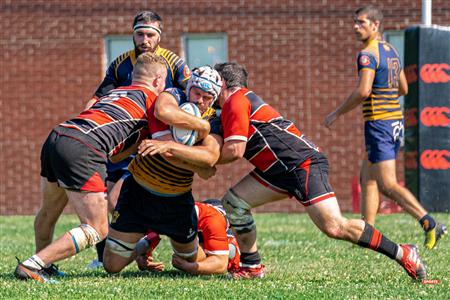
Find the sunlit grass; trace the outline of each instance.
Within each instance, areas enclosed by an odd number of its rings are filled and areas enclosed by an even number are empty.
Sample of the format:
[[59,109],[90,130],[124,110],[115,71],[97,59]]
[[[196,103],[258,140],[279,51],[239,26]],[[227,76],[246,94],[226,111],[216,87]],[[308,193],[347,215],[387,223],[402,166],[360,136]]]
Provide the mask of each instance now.
[[[96,256],[95,251],[91,249],[87,250],[75,257],[58,263],[61,270],[68,275],[57,284],[41,284],[16,280],[12,274],[16,264],[15,256],[24,259],[33,254],[34,248],[33,217],[0,217],[0,299],[7,299],[144,299],[299,299],[303,298],[318,299],[330,298],[347,299],[448,299],[450,294],[450,240],[447,236],[435,250],[427,250],[422,246],[423,235],[419,226],[410,216],[400,214],[377,217],[377,227],[394,241],[418,244],[422,255],[429,268],[429,279],[439,279],[440,284],[428,285],[414,283],[396,263],[381,255],[341,241],[331,240],[317,230],[306,214],[260,214],[256,216],[260,251],[268,271],[265,279],[250,281],[235,281],[227,279],[223,276],[197,277],[188,276],[177,271],[170,266],[171,253],[167,240],[163,239],[155,254],[156,258],[165,262],[167,271],[161,274],[140,273],[135,265],[128,266],[120,275],[112,276],[106,274],[103,270],[91,271],[86,269],[86,265]],[[57,236],[77,224],[77,217],[64,215],[59,221],[56,232]],[[450,224],[450,214],[434,214],[442,223]]]

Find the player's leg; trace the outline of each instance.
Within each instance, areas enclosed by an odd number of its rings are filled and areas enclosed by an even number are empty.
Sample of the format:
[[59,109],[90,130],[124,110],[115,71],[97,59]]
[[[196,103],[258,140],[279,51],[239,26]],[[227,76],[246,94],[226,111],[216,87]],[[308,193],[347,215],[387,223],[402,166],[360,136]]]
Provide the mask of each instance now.
[[77,227],[65,233],[55,241],[28,259],[18,265],[15,272],[16,277],[20,279],[33,279],[43,283],[47,280],[43,268],[55,262],[72,256],[95,244],[106,236],[107,230],[107,220],[106,215],[107,203],[105,193],[84,193],[68,191],[67,190],[69,201],[74,208],[80,220],[81,224]]
[[261,258],[257,246],[256,240],[257,236],[256,225],[251,213],[251,209],[258,206],[286,198],[287,194],[276,191],[265,186],[261,182],[262,178],[256,177],[256,173],[250,173],[242,179],[234,186],[228,190],[222,199],[222,203],[227,213],[227,217],[229,221],[241,251],[241,268],[232,273],[234,278],[252,278],[264,276],[264,267],[261,263]]
[[439,239],[446,233],[446,229],[444,225],[438,224],[434,220],[419,203],[412,193],[407,189],[398,184],[396,176],[396,165],[395,160],[398,153],[403,135],[403,122],[400,120],[389,121],[379,120],[381,121],[365,122],[366,143],[368,151],[368,158],[372,163],[370,170],[377,182],[378,187],[381,193],[393,200],[412,216],[418,220],[425,233],[425,246],[430,249],[434,247]]
[[361,169],[361,211],[362,217],[365,221],[373,226],[374,225],[380,202],[378,188],[376,180],[372,175],[370,171],[370,163],[366,157],[363,161]]
[[108,273],[117,273],[119,272],[128,265],[134,260],[136,256],[135,247],[138,241],[142,238],[143,234],[141,233],[135,233],[121,232],[114,229],[110,228],[106,241],[106,245],[103,256],[103,265],[105,269]]
[[71,191],[67,191],[70,204],[72,205],[80,220],[80,226],[74,228],[68,232],[64,233],[58,240],[36,254],[46,263],[52,263],[70,257],[83,250],[94,245],[102,239],[106,237],[108,228],[108,221],[106,216],[107,204],[105,193],[101,192],[94,193],[92,192],[86,193]]
[[[110,179],[109,173],[106,181],[107,189],[108,211],[108,215],[113,212],[119,196],[120,192],[124,179],[122,176],[117,181],[113,181],[107,180]],[[89,269],[95,269],[103,267],[103,255],[106,244],[106,239],[103,240],[96,244],[97,258],[91,261],[87,267]]]
[[397,203],[407,212],[411,215],[418,220],[427,214],[424,208],[420,205],[415,197],[405,188],[399,185],[397,181],[395,159],[383,161],[373,164],[370,168],[374,175],[376,179],[381,192],[386,196],[393,200]]
[[398,245],[390,240],[369,224],[360,219],[347,219],[342,216],[336,199],[334,197],[314,204],[306,208],[309,215],[312,220],[317,227],[331,238],[345,240],[353,243],[365,248],[369,248],[377,252],[381,253],[398,262],[413,279],[422,279],[426,278],[426,269],[419,256],[415,245]]
[[43,202],[35,218],[34,224],[36,248],[36,252],[40,251],[52,242],[55,225],[64,208],[67,204],[68,199],[64,189],[58,186],[56,182],[50,182],[45,178],[41,176],[41,188],[43,196]]
[[446,232],[445,226],[441,224],[437,224],[436,222],[420,204],[412,193],[406,188],[397,183],[395,160],[391,160],[387,160],[376,163],[371,166],[371,171],[375,176],[379,187],[382,193],[393,200],[418,221],[422,227],[425,233],[425,246],[430,249],[434,248],[437,242]]

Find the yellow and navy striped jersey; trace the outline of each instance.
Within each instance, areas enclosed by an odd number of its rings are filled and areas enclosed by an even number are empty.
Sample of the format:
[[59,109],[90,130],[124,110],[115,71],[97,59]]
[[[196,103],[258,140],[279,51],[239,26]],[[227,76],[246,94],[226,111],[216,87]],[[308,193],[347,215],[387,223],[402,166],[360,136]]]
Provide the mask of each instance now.
[[398,120],[403,118],[401,107],[398,98],[399,80],[402,67],[398,54],[394,47],[385,41],[373,40],[363,49],[359,52],[357,61],[359,75],[362,70],[372,70],[375,74],[371,95],[363,101],[363,115],[365,121],[384,120]]
[[[128,169],[138,183],[148,190],[156,194],[167,196],[174,196],[186,193],[192,189],[192,185],[194,173],[189,170],[183,169],[173,165],[164,159],[160,154],[155,155],[147,155],[143,157],[138,154],[129,165]],[[216,134],[221,136],[223,133],[220,120],[220,109],[217,110],[210,108],[201,116],[210,122],[211,128],[210,134]],[[157,125],[157,119],[149,125],[149,131],[152,136],[160,136],[168,131],[168,126],[164,124],[164,126]],[[175,96],[182,96],[176,100],[181,104],[187,101],[185,94],[178,89],[169,89],[164,92],[168,92]],[[160,125],[164,123],[159,121]],[[154,116],[149,117],[154,119]]]
[[[95,96],[99,98],[103,96],[111,90],[121,86],[131,86],[133,69],[136,62],[136,54],[134,49],[120,55],[108,67],[105,78],[95,92]],[[166,88],[175,87],[182,89],[185,89],[187,81],[190,76],[190,71],[184,60],[171,51],[158,46],[154,53],[162,57],[163,57],[166,63],[167,67]]]

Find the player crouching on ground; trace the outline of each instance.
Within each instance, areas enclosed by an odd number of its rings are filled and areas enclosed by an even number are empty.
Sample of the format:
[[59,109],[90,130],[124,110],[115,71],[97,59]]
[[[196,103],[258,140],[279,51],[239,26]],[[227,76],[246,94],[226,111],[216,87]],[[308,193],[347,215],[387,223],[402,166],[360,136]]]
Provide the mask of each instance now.
[[[146,234],[149,229],[169,237],[175,256],[180,257],[190,262],[205,260],[205,254],[198,246],[197,230],[198,226],[197,215],[192,194],[192,185],[194,172],[203,178],[208,178],[215,174],[214,166],[220,155],[221,142],[220,129],[220,120],[211,109],[221,90],[222,82],[220,75],[210,67],[202,67],[194,71],[188,82],[186,95],[180,90],[175,88],[167,89],[158,98],[149,128],[153,140],[144,140],[139,147],[138,154],[129,165],[130,176],[125,179],[111,222],[104,254],[104,269],[110,273],[118,273],[136,258],[135,248],[138,241]],[[206,128],[212,131],[193,147],[173,142],[168,125],[189,129]],[[206,120],[191,115],[181,110],[178,105],[188,101],[196,104]],[[167,112],[171,117],[176,116],[174,122],[163,118]],[[161,106],[170,107],[162,112],[157,109]],[[194,128],[189,128],[194,123]]]
[[[198,231],[199,243],[206,255],[202,261],[190,262],[177,255],[173,255],[172,264],[177,268],[191,274],[201,274],[205,275],[218,274],[222,274],[228,271],[232,272],[239,267],[240,259],[240,251],[236,240],[232,233],[227,220],[225,216],[226,214],[221,204],[220,200],[210,199],[195,203],[198,220]],[[160,262],[154,262],[152,252],[158,244],[160,239],[157,233],[150,231],[145,237],[140,240],[136,246],[136,250],[137,256],[136,261],[140,270],[145,270],[159,272],[164,271],[164,264]]]

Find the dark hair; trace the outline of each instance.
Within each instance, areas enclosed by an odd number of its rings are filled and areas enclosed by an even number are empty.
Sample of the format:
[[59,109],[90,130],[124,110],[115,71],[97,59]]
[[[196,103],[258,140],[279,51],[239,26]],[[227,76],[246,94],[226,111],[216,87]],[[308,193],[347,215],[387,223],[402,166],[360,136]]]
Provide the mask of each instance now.
[[369,20],[373,22],[378,21],[380,25],[379,26],[379,32],[382,33],[383,31],[383,15],[382,11],[378,8],[372,5],[368,5],[368,6],[361,7],[356,10],[354,14],[356,15],[354,16],[366,15]]
[[163,21],[161,17],[155,12],[151,11],[141,11],[134,17],[133,26],[132,25],[133,29],[135,25],[139,23],[143,23],[158,22],[159,26],[159,27],[162,31],[163,27]]
[[215,65],[214,67],[219,73],[225,82],[226,88],[241,87],[248,87],[248,74],[244,66],[234,62],[228,62],[226,63],[220,63]]

